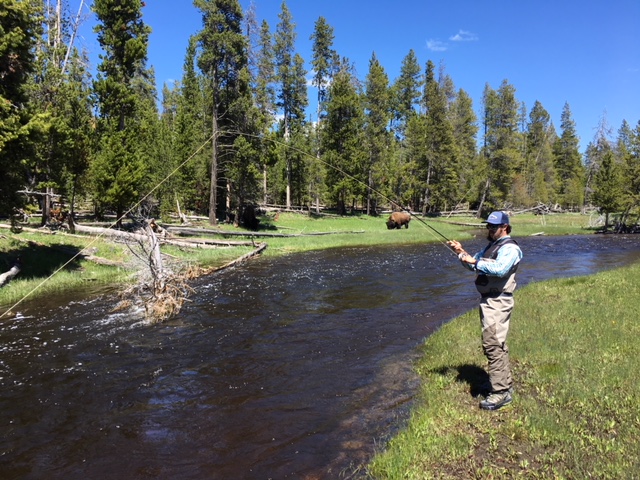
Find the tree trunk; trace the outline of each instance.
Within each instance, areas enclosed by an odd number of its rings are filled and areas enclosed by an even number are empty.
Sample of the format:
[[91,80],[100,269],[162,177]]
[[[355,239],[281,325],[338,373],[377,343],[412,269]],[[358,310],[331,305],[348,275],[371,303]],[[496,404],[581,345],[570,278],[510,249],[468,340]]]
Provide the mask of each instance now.
[[218,177],[217,146],[218,129],[217,120],[217,112],[214,106],[212,118],[212,149],[210,185],[209,214],[209,225],[217,225],[217,175]]
[[149,254],[148,263],[149,269],[152,276],[153,284],[153,294],[154,298],[157,297],[163,293],[165,289],[166,274],[164,270],[160,248],[160,242],[150,225],[145,226],[145,232],[147,235],[150,242],[151,250]]
[[491,179],[487,178],[480,202],[476,215],[477,219],[481,217],[482,211],[486,198],[486,196],[490,186],[490,180]]
[[369,168],[368,182],[367,197],[367,203],[366,214],[369,215],[371,214],[372,194],[373,179],[372,170],[373,169]]
[[266,163],[264,163],[263,166],[263,203],[266,205],[268,202],[268,185],[267,172],[268,172]]
[[284,121],[285,123],[284,130],[284,138],[287,148],[284,149],[286,168],[286,208],[289,209],[291,208],[291,186],[292,168],[290,156],[288,151],[288,147],[290,139],[290,135],[287,115],[285,113],[285,117]]
[[43,199],[42,209],[41,226],[45,226],[49,222],[50,218],[51,204],[51,187],[46,187],[46,192]]

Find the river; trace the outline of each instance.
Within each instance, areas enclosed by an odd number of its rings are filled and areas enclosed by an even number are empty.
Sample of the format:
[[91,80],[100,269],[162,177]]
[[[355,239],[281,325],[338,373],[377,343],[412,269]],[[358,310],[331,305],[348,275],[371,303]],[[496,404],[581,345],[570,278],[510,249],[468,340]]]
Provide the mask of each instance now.
[[[92,295],[84,299],[51,298],[24,306],[15,318],[0,323],[0,427],[0,479],[328,479],[361,477],[368,459],[404,422],[420,382],[412,368],[420,343],[444,322],[478,305],[471,272],[464,270],[446,247],[431,245],[334,249],[275,258],[261,258],[194,282],[195,293],[177,318],[159,325],[147,325],[132,313],[112,313],[113,294]],[[582,236],[517,238],[526,256],[518,273],[519,285],[554,277],[589,274],[640,260],[640,236]],[[480,240],[464,243],[468,251],[476,251],[486,242]]]

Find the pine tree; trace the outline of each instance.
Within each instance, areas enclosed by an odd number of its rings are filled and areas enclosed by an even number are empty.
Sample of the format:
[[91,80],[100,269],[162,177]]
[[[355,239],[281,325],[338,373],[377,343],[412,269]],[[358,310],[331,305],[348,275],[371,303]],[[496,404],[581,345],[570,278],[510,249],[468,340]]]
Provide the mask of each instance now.
[[332,77],[335,73],[336,67],[339,61],[337,52],[332,48],[334,39],[334,34],[333,29],[326,21],[325,17],[319,17],[315,24],[314,32],[309,39],[312,40],[312,53],[313,51],[312,63],[314,74],[312,81],[312,85],[316,87],[318,91],[317,117],[319,122],[324,111],[324,103],[326,99],[327,89]]
[[84,174],[88,166],[93,122],[89,85],[89,75],[85,67],[87,59],[82,57],[72,43],[76,26],[72,25],[60,0],[54,5],[46,4],[43,19],[43,33],[38,39],[35,51],[36,56],[35,71],[29,82],[30,105],[38,119],[30,129],[32,133],[31,143],[33,155],[28,159],[30,188],[42,193],[42,226],[49,221],[53,195],[65,195],[70,187],[72,213],[74,197],[79,185],[78,178]]
[[639,136],[640,130],[640,122],[634,131],[628,123],[624,119],[618,133],[617,141],[615,147],[615,156],[621,168],[622,183],[624,194],[621,203],[624,211],[621,220],[621,224],[626,224],[629,216],[633,209],[637,208],[640,204],[640,140]]
[[387,129],[391,117],[390,102],[390,90],[388,76],[374,53],[370,60],[368,73],[365,84],[364,104],[365,110],[365,134],[368,153],[368,167],[367,214],[376,213],[376,203],[373,191],[377,191],[376,177],[375,172],[380,169],[381,165],[386,162],[390,143],[389,135]]
[[422,103],[424,110],[424,136],[426,141],[424,163],[420,165],[424,187],[424,196],[423,211],[440,210],[455,206],[459,197],[459,166],[458,153],[454,142],[453,129],[449,116],[447,98],[439,83],[435,78],[435,65],[428,60],[425,75],[425,90]]
[[363,110],[360,96],[355,86],[355,80],[349,69],[344,67],[336,74],[329,90],[327,105],[327,115],[322,132],[322,153],[324,160],[332,167],[327,170],[327,185],[331,199],[335,204],[339,214],[346,214],[349,201],[355,204],[356,200],[363,197],[365,193],[363,186],[367,184],[367,175],[364,163],[366,157],[362,147]]
[[594,175],[593,192],[591,199],[594,204],[599,207],[600,211],[605,214],[605,231],[608,227],[610,214],[616,212],[622,206],[623,188],[622,184],[623,180],[619,166],[616,162],[612,149],[608,149],[603,153],[598,170]]
[[607,122],[606,115],[602,115],[593,140],[587,146],[585,153],[585,203],[592,203],[592,196],[594,189],[594,180],[596,175],[600,168],[605,154],[613,149],[612,143],[610,139],[611,135],[611,129]]
[[524,198],[516,198],[512,195],[514,203],[526,206],[530,206],[536,202],[546,203],[555,198],[556,182],[556,174],[553,162],[553,146],[557,137],[552,125],[550,116],[539,101],[536,101],[530,113],[525,135],[526,139],[523,168],[516,170],[516,175],[522,178],[526,191]]
[[261,121],[262,127],[264,132],[271,130],[274,124],[276,104],[274,54],[273,49],[272,38],[269,25],[265,20],[261,23],[259,47],[256,53],[257,59],[257,70],[254,87],[257,107],[262,116]]
[[[243,218],[243,211],[248,205],[252,205],[259,201],[260,188],[259,181],[261,174],[261,166],[262,160],[261,156],[262,146],[259,136],[262,126],[262,117],[254,101],[250,87],[251,79],[250,70],[246,67],[240,71],[238,86],[238,95],[233,107],[233,117],[237,118],[236,123],[240,134],[234,139],[233,152],[227,162],[227,174],[231,207],[236,209],[236,219]],[[252,217],[245,226],[252,229],[257,229]]]
[[[305,109],[308,103],[306,89],[304,62],[301,56],[295,52],[296,31],[291,14],[284,0],[281,5],[281,11],[278,16],[280,20],[276,28],[274,50],[277,82],[279,87],[277,98],[277,105],[282,113],[282,120],[281,133],[286,145],[292,141],[297,144],[299,139],[293,140],[294,137],[302,134],[304,129]],[[284,156],[284,167],[286,182],[285,201],[287,208],[291,207],[293,183],[302,177],[302,172],[296,171],[296,167],[301,167],[304,163],[300,155],[293,149],[285,148],[283,152]]]
[[630,199],[631,208],[637,208],[640,204],[640,120],[634,129],[633,129],[630,135],[628,154],[625,164],[626,183]]
[[178,173],[181,187],[173,192],[173,200],[181,205],[181,209],[190,210],[202,215],[209,213],[210,182],[209,168],[210,162],[210,155],[204,147],[211,134],[205,119],[209,117],[205,103],[202,77],[198,75],[195,68],[197,44],[198,40],[197,36],[192,36],[189,41],[183,67],[183,74],[177,97],[176,115],[174,127],[175,131],[174,149],[177,163],[184,164]]
[[[232,146],[239,134],[237,125],[243,113],[236,103],[246,94],[245,79],[241,79],[242,71],[248,67],[247,40],[242,31],[242,10],[237,0],[194,0],[194,4],[201,10],[203,18],[203,30],[198,34],[199,55],[197,63],[205,79],[206,85],[205,91],[212,145],[211,150],[209,213],[209,223],[213,225],[217,224],[217,219],[223,210],[220,205],[224,203],[228,186],[224,183],[225,176],[223,159],[234,152]],[[225,209],[230,208],[230,201],[227,197]]]
[[17,192],[26,183],[26,172],[19,160],[27,155],[28,143],[27,133],[29,129],[24,127],[32,120],[32,112],[27,109],[27,94],[26,85],[30,74],[34,67],[34,46],[39,34],[38,16],[40,12],[36,1],[5,0],[2,6],[3,12],[0,17],[0,169],[2,176],[0,183],[0,214],[10,214],[13,208],[20,204],[21,198]]
[[275,121],[276,102],[275,83],[275,71],[273,45],[271,31],[268,23],[263,21],[260,28],[259,43],[256,53],[257,70],[254,89],[255,101],[260,117],[258,124],[258,129],[265,140],[261,146],[262,168],[262,199],[264,204],[269,203],[269,167],[273,167],[275,155],[270,153],[275,150],[275,145],[272,140]]
[[305,62],[301,55],[296,54],[294,58],[294,76],[293,91],[293,122],[290,124],[296,128],[291,129],[294,149],[288,152],[293,155],[288,156],[291,162],[291,182],[292,188],[291,197],[296,200],[297,205],[301,205],[308,200],[307,195],[307,173],[305,169],[307,164],[306,159],[311,153],[305,119],[305,110],[308,105],[307,86]]
[[516,166],[522,164],[522,153],[518,146],[520,142],[520,135],[518,130],[519,118],[519,104],[516,99],[514,87],[504,80],[498,90],[493,90],[487,83],[483,96],[484,109],[483,126],[483,140],[482,157],[485,162],[484,181],[481,191],[478,213],[479,216],[487,205],[491,209],[500,209],[506,206],[509,191],[511,187]]
[[333,48],[334,34],[333,28],[327,24],[325,17],[319,17],[315,24],[313,33],[310,38],[312,42],[312,67],[314,74],[311,84],[317,88],[317,103],[316,112],[317,122],[308,129],[312,140],[316,155],[307,157],[307,164],[309,191],[316,208],[316,212],[320,213],[320,200],[324,192],[325,180],[325,166],[320,159],[320,141],[319,137],[326,111],[327,92],[339,62],[339,56]]
[[453,128],[454,139],[459,157],[459,188],[461,193],[460,199],[464,201],[469,201],[476,200],[470,195],[474,192],[478,190],[478,180],[481,176],[475,174],[478,167],[478,160],[476,136],[478,131],[477,118],[473,108],[473,101],[466,91],[460,89],[457,93],[456,97],[451,108],[450,115]]
[[392,108],[394,113],[392,129],[399,139],[404,139],[409,120],[413,116],[420,97],[420,89],[423,85],[420,68],[414,51],[412,48],[402,61],[400,74],[393,85],[392,89]]
[[95,201],[99,210],[109,206],[115,209],[117,218],[120,224],[124,213],[138,197],[146,173],[145,152],[147,145],[142,144],[140,112],[146,108],[140,101],[139,95],[144,88],[153,89],[146,66],[148,39],[151,29],[142,22],[141,0],[95,0],[93,7],[99,22],[95,28],[98,40],[104,51],[98,68],[98,74],[94,86],[99,108],[99,153],[92,167],[95,190]]
[[95,119],[93,115],[93,106],[90,93],[90,77],[85,68],[88,60],[74,49],[67,61],[66,81],[62,83],[60,95],[64,100],[60,108],[60,116],[61,120],[58,125],[58,137],[56,141],[63,169],[60,187],[62,193],[68,196],[70,212],[73,218],[76,196],[88,194],[88,189],[86,179],[90,164],[94,154],[94,131]]
[[561,136],[555,141],[553,150],[554,156],[554,162],[558,179],[558,185],[557,190],[560,201],[564,207],[573,208],[578,208],[583,206],[584,202],[584,182],[585,174],[579,150],[579,139],[576,132],[576,126],[572,117],[569,104],[565,102],[561,115]]

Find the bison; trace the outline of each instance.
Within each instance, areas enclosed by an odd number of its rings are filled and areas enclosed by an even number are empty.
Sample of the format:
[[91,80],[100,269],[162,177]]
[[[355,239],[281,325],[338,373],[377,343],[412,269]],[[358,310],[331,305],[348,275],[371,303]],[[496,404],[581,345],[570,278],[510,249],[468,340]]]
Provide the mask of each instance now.
[[410,214],[406,212],[393,212],[390,216],[386,223],[388,229],[399,229],[403,226],[408,229],[411,218]]

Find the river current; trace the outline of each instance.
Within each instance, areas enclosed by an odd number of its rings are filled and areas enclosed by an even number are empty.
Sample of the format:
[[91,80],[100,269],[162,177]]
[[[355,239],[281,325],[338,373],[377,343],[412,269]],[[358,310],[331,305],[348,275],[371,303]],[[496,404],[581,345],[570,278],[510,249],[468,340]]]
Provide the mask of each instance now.
[[[261,258],[194,282],[195,293],[177,318],[159,325],[147,325],[132,313],[113,313],[114,294],[103,294],[82,299],[52,298],[24,306],[15,318],[0,323],[0,479],[329,479],[358,477],[371,454],[402,426],[420,382],[412,368],[420,344],[441,324],[478,305],[472,273],[465,270],[446,247],[431,245],[334,249],[276,258]],[[553,277],[589,274],[640,260],[640,236],[582,236],[517,238],[525,254],[518,275],[519,286]],[[480,250],[484,240],[464,243],[468,251]]]

